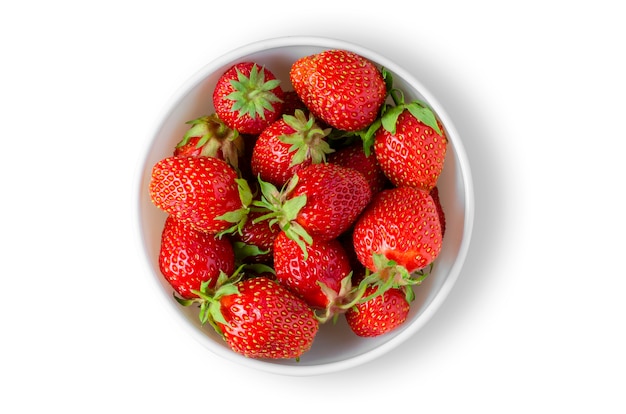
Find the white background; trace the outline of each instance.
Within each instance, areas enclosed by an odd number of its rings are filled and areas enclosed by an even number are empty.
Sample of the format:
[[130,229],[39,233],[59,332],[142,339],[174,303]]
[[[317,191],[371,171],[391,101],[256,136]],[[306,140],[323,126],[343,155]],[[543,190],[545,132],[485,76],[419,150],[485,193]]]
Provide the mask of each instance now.
[[[460,412],[626,412],[625,302],[624,133],[626,81],[624,13],[618,2],[494,1],[416,1],[409,12],[401,2],[338,1],[292,2],[210,1],[138,2],[66,2],[4,2],[0,8],[0,103],[2,158],[0,165],[1,269],[0,331],[0,412],[214,412],[221,403],[233,404],[237,413],[272,407],[276,413],[304,409],[341,411],[365,406],[371,412],[455,413]],[[158,116],[173,93],[202,66],[232,49],[257,40],[288,35],[318,35],[343,39],[372,49],[412,72],[443,105],[459,130],[472,168],[476,202],[474,234],[464,269],[450,296],[430,322],[410,340],[372,363],[330,375],[296,378],[254,371],[218,358],[190,337],[163,306],[139,251],[133,201],[139,165]]]

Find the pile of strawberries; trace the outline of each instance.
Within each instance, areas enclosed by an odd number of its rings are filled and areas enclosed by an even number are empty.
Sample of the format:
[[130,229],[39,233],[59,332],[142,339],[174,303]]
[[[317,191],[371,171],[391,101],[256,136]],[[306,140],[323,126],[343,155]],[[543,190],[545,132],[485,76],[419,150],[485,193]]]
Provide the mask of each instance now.
[[251,358],[298,358],[311,347],[320,325],[344,316],[354,334],[364,337],[380,336],[405,323],[414,295],[413,288],[427,277],[441,249],[446,223],[435,186],[443,167],[447,144],[442,124],[423,101],[405,102],[403,92],[393,87],[392,74],[359,55],[345,50],[329,50],[296,60],[290,68],[290,89],[268,69],[253,62],[241,62],[228,69],[217,82],[212,98],[215,112],[188,122],[189,128],[170,156],[154,164],[149,191],[153,203],[168,214],[162,233],[159,266],[181,306],[198,306],[200,321],[211,324],[234,351]]

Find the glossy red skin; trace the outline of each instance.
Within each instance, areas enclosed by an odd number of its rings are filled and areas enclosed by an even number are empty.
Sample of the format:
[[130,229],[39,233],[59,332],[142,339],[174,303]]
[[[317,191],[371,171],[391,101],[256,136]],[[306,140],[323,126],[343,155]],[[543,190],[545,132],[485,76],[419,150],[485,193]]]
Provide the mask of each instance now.
[[292,176],[311,164],[311,158],[305,159],[302,163],[291,166],[294,152],[290,152],[291,144],[284,143],[278,138],[282,135],[292,134],[296,131],[281,118],[274,122],[259,135],[257,139],[252,153],[251,168],[254,176],[259,176],[264,181],[272,183],[279,188],[283,186]]
[[307,113],[308,109],[295,91],[284,91],[284,101],[283,106],[282,113],[288,115],[294,115],[296,110],[299,109]]
[[297,215],[296,220],[312,237],[321,240],[330,240],[336,238],[350,227],[369,202],[371,198],[371,191],[368,183],[361,173],[353,169],[329,163],[312,164],[298,173],[299,180],[291,196],[296,197],[303,194],[307,195],[307,202]]
[[238,293],[225,296],[220,299],[221,312],[228,324],[217,323],[223,334],[224,338],[233,351],[251,358],[266,358],[270,359],[297,358],[309,350],[318,331],[319,325],[312,311],[304,301],[279,284],[264,277],[254,277],[237,283]]
[[432,197],[436,207],[441,226],[442,238],[445,236],[446,224],[445,213],[440,200],[439,194],[439,190],[437,186],[434,186],[430,192],[431,197]]
[[[173,155],[179,157],[185,157],[187,156],[192,157],[196,157],[200,156],[202,151],[202,147],[198,147],[197,145],[201,138],[202,137],[191,137],[188,142],[184,145],[179,147],[175,147]],[[221,156],[217,157],[221,159]]]
[[357,131],[369,126],[378,116],[379,110],[386,97],[386,90],[385,83],[380,72],[373,63],[353,52],[342,50],[329,50],[313,55],[304,57],[296,61],[292,66],[290,73],[291,82],[301,99],[313,114],[331,126],[346,131]]
[[396,133],[392,134],[383,128],[379,128],[375,135],[374,151],[379,165],[394,186],[400,187],[405,186],[415,187],[430,191],[436,184],[443,168],[447,147],[447,139],[428,126],[418,120],[406,109],[399,117],[396,126]]
[[[349,309],[345,314],[346,320],[351,329],[357,336],[364,337],[376,337],[391,332],[400,326],[405,322],[410,310],[410,306],[401,290],[392,288],[386,291],[382,294],[364,303],[358,304],[353,308]],[[366,291],[366,296],[375,292],[376,288],[369,286]]]
[[216,218],[226,213],[242,207],[237,184],[235,180],[237,176],[236,172],[223,160],[211,157],[177,157],[173,156],[161,160],[153,166],[151,181],[149,187],[152,202],[158,207],[167,213],[203,232],[214,234],[229,228],[232,224]]
[[390,260],[394,260],[399,265],[403,266],[410,272],[421,269],[432,263],[441,251],[442,238],[441,227],[436,207],[432,198],[429,193],[416,188],[406,187],[385,190],[377,194],[354,226],[353,241],[355,251],[360,262],[373,272],[377,271],[372,258],[374,253],[383,254]]
[[383,190],[389,183],[385,175],[378,165],[375,155],[373,153],[367,156],[364,151],[361,142],[338,150],[328,156],[328,162],[347,167],[352,168],[360,172],[365,177],[368,182],[373,195]]
[[162,233],[159,257],[159,268],[164,277],[181,298],[190,299],[198,297],[192,290],[199,290],[203,282],[209,281],[209,287],[213,287],[221,271],[231,275],[234,271],[234,254],[232,246],[227,238],[219,239],[214,236],[197,231],[169,215],[165,222]]
[[[240,116],[238,111],[232,111],[233,101],[225,98],[235,90],[229,81],[238,79],[237,70],[248,77],[255,62],[241,62],[231,67],[218,79],[213,94],[213,102],[215,110],[219,117],[225,124],[243,134],[250,134],[255,135],[260,133],[282,114],[284,93],[280,85],[271,90],[281,101],[272,103],[272,110],[264,109],[264,117],[259,116],[251,117],[247,114]],[[265,79],[267,81],[276,79],[275,75],[268,69],[264,67]]]
[[341,280],[347,276],[351,270],[349,259],[343,247],[337,240],[323,241],[314,240],[313,244],[306,246],[308,256],[305,261],[303,251],[297,243],[287,237],[282,231],[276,238],[274,248],[274,264],[277,280],[286,287],[307,302],[309,306],[316,308],[325,308],[329,303],[328,298],[317,283],[322,282],[328,287],[338,293],[341,287]]

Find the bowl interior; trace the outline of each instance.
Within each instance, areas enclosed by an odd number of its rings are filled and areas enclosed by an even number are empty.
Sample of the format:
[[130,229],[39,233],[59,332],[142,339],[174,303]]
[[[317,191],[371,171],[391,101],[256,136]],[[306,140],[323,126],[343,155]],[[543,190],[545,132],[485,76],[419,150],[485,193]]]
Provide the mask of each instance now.
[[[469,168],[457,133],[444,111],[419,82],[401,68],[375,53],[356,45],[330,39],[290,37],[255,43],[234,51],[207,65],[186,83],[173,98],[152,136],[140,172],[138,203],[139,236],[145,252],[151,274],[158,286],[168,307],[179,316],[192,335],[209,349],[222,357],[260,369],[288,375],[306,375],[338,370],[361,363],[383,354],[416,332],[430,317],[444,299],[457,278],[468,246],[473,215],[473,203]],[[265,66],[282,80],[283,89],[290,90],[289,71],[291,65],[297,58],[332,48],[341,48],[351,50],[390,70],[394,75],[394,85],[404,91],[407,100],[415,98],[428,102],[445,126],[449,144],[443,172],[438,183],[442,205],[446,214],[447,229],[442,249],[431,274],[422,285],[415,288],[416,298],[406,323],[394,332],[377,338],[362,339],[353,334],[341,317],[335,326],[330,323],[322,325],[311,350],[303,355],[300,360],[254,360],[242,357],[232,352],[210,326],[200,327],[196,309],[181,307],[172,297],[172,290],[159,272],[158,259],[161,232],[166,216],[151,203],[148,190],[152,166],[159,160],[170,155],[174,147],[189,127],[184,122],[213,112],[211,95],[218,77],[233,64],[244,60],[253,61]]]

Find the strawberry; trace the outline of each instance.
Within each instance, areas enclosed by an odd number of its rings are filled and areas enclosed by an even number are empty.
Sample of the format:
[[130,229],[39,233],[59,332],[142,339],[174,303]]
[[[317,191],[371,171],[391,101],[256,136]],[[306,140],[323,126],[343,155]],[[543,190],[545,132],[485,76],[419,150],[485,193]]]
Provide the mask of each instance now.
[[254,205],[268,210],[271,212],[255,220],[269,219],[271,224],[276,223],[283,229],[288,237],[296,241],[306,254],[305,244],[312,244],[313,240],[326,241],[336,238],[350,227],[371,199],[371,190],[363,175],[356,170],[329,163],[321,163],[308,166],[293,177],[281,192],[274,186],[260,179],[261,189],[263,196],[261,202],[255,202]]
[[212,290],[204,285],[199,293],[200,298],[196,300],[179,300],[180,305],[188,306],[198,302],[200,306],[199,320],[203,323],[209,322],[224,339],[231,349],[237,353],[250,358],[264,358],[273,359],[294,358],[299,359],[302,354],[309,350],[319,329],[319,325],[312,310],[305,302],[278,283],[262,276],[242,279],[236,274],[229,278],[222,274],[216,289]]
[[305,112],[305,113],[309,111],[296,92],[292,90],[288,91],[284,91],[283,106],[282,113],[285,115],[294,115],[296,110],[301,110]]
[[159,267],[164,277],[182,298],[189,299],[197,297],[191,290],[199,290],[202,283],[208,283],[208,286],[214,286],[221,271],[229,274],[234,271],[234,253],[231,243],[226,239],[219,239],[212,235],[200,232],[169,215],[166,219],[162,233],[159,257]]
[[357,142],[336,151],[328,156],[328,162],[346,167],[352,168],[360,172],[365,177],[368,182],[373,195],[379,192],[387,186],[388,181],[385,175],[378,165],[376,158],[373,154],[366,155],[361,143]]
[[277,281],[306,301],[308,305],[314,308],[326,308],[329,304],[329,298],[320,284],[321,283],[339,295],[342,285],[342,280],[350,274],[351,270],[350,264],[347,254],[341,244],[336,240],[322,241],[314,240],[312,244],[306,246],[307,260],[304,259],[304,253],[295,241],[287,237],[286,233],[282,232],[276,238],[274,248],[274,263]]
[[232,227],[233,223],[242,224],[247,216],[248,206],[252,197],[248,186],[244,179],[237,179],[237,174],[234,169],[221,159],[210,157],[178,157],[172,156],[159,161],[153,167],[149,190],[152,202],[160,209],[200,231],[213,234],[225,231]]
[[445,234],[446,226],[445,213],[441,204],[439,194],[439,190],[437,186],[434,186],[430,192],[431,197],[433,198],[439,219],[441,227],[442,239]]
[[372,298],[356,304],[345,313],[346,320],[350,328],[357,336],[364,337],[374,337],[382,335],[392,331],[397,328],[405,322],[409,312],[410,306],[402,290],[397,288],[388,289],[383,293],[379,295],[376,294],[377,287],[371,286],[364,293]]
[[255,62],[241,62],[230,67],[218,80],[213,93],[213,102],[216,113],[225,124],[243,134],[258,134],[282,114],[283,99],[284,93],[280,86],[280,82],[271,71],[266,68],[257,66]]
[[[360,262],[372,272],[376,272],[381,280],[398,279],[393,285],[411,284],[411,275],[422,270],[433,263],[441,250],[442,239],[441,228],[435,204],[429,193],[419,189],[410,187],[401,187],[385,190],[378,193],[358,220],[354,227],[353,240],[355,251]],[[419,282],[424,275],[420,275]]]
[[293,198],[305,196],[306,202],[296,218],[296,222],[308,231],[311,236],[323,240],[328,240],[336,238],[350,227],[358,216],[368,204],[371,198],[371,191],[367,182],[361,173],[353,169],[333,164],[314,164],[301,171],[298,175],[299,179],[292,193]]
[[244,138],[237,131],[230,128],[214,113],[208,116],[203,116],[187,122],[190,127],[181,140],[176,146],[173,155],[181,157],[188,156],[194,157],[205,156],[219,158],[224,160],[236,170],[239,165],[239,160],[243,156],[245,147]]
[[296,110],[294,115],[285,115],[273,123],[260,134],[255,144],[252,155],[251,164],[252,174],[281,188],[294,174],[310,164],[324,162],[327,154],[333,151],[328,144],[325,139],[331,129],[322,130],[315,122],[315,118],[311,115],[307,117],[302,110]]
[[[383,114],[380,120],[381,126],[374,132],[374,151],[379,165],[394,186],[398,187],[409,186],[420,188],[429,191],[435,186],[443,168],[447,147],[447,139],[441,125],[430,108],[422,101],[416,100],[406,104],[402,93],[392,88],[390,92],[396,106],[383,108]],[[386,72],[386,80],[391,83],[391,75]]]
[[328,50],[320,53],[303,57],[294,62],[290,71],[290,79],[296,92],[307,107],[314,115],[333,127],[345,131],[355,131],[363,129],[370,125],[378,117],[379,111],[387,95],[386,85],[381,73],[373,63],[356,53],[344,50]]

